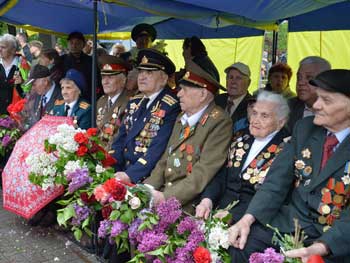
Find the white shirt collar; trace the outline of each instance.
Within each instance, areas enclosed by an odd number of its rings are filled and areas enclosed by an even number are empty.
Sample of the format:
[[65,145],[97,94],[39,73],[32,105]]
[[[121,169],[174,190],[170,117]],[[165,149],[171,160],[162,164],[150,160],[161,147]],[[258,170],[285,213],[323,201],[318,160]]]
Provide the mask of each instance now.
[[48,90],[44,96],[46,97],[46,103],[47,103],[49,102],[51,98],[55,88],[55,84],[53,83],[49,90]]
[[108,100],[111,100],[113,105],[119,97],[121,93],[122,92],[119,93],[112,97],[110,97],[109,95]]
[[149,102],[147,104],[147,108],[151,105],[156,98],[162,91],[164,89],[161,89],[161,90],[155,93],[154,93],[148,97],[146,98],[149,98]]
[[350,127],[346,128],[341,131],[334,133],[334,134],[336,137],[339,143],[338,145],[342,143],[342,142],[350,133]]
[[[228,110],[230,110],[229,114],[232,115],[235,111],[246,95],[247,94],[245,94],[241,96],[232,100],[233,101],[233,105],[231,109]],[[229,100],[230,100],[229,96],[228,99]]]
[[4,60],[0,59],[0,64],[2,64],[5,70],[6,77],[8,77],[9,73],[10,73],[11,69],[13,66],[17,66],[19,59],[19,57],[15,56],[11,64],[7,67],[5,67],[4,63],[3,65],[3,61]]
[[68,116],[71,116],[72,114],[73,107],[74,107],[78,100],[76,100],[70,103],[69,104],[65,103],[65,108],[66,110],[66,106],[69,105],[70,109],[69,107],[68,114]]
[[207,104],[197,112],[194,114],[190,116],[188,116],[185,112],[182,116],[180,120],[181,120],[182,125],[186,125],[187,124],[191,127],[197,124],[205,110],[206,110],[209,104]]

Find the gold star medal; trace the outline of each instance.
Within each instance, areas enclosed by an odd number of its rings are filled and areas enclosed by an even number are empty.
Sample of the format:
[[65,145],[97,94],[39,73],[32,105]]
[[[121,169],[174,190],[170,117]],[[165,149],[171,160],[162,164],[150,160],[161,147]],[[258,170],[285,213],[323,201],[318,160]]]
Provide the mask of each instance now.
[[307,148],[303,150],[302,153],[302,157],[308,159],[312,158],[311,157],[311,153],[309,149]]

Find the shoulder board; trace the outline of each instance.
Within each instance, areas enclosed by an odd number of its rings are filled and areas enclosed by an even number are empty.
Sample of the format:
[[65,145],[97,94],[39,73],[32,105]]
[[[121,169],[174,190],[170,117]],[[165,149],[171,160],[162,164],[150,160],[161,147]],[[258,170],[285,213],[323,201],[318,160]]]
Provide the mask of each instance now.
[[91,105],[89,103],[85,102],[80,102],[79,105],[80,108],[82,109],[86,109]]
[[177,100],[171,96],[167,94],[168,95],[165,95],[162,99],[162,101],[166,103],[170,106],[171,106],[177,103]]
[[141,94],[138,94],[132,97],[131,98],[130,100],[140,99],[144,97],[144,95],[140,93]]
[[64,104],[64,100],[56,100],[55,103],[55,105],[60,105]]

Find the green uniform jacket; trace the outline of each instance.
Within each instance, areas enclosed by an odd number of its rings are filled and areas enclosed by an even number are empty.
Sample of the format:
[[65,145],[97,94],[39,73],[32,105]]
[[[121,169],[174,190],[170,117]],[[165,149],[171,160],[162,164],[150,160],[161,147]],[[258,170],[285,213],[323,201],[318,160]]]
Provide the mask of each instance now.
[[111,108],[112,109],[108,109],[108,95],[103,95],[97,102],[97,112],[96,123],[99,130],[99,134],[107,150],[110,150],[112,144],[118,133],[119,127],[121,126],[122,120],[124,116],[126,107],[130,97],[128,92],[125,88],[115,102]]
[[[320,236],[315,238],[326,243],[335,257],[349,255],[350,233],[350,213],[347,201],[349,197],[349,182],[343,181],[349,175],[350,145],[350,135],[341,143],[328,161],[324,168],[320,171],[323,147],[327,131],[322,127],[313,124],[313,117],[307,117],[296,123],[291,142],[284,149],[272,164],[266,180],[260,189],[255,195],[246,211],[263,224],[269,223],[284,233],[294,232],[293,218],[297,218],[302,228],[313,227]],[[284,205],[285,199],[291,189],[291,198],[288,205]],[[326,192],[330,192],[327,197]],[[333,216],[334,221],[330,220]]]
[[218,171],[225,161],[230,140],[232,133],[231,131],[232,123],[229,116],[219,107],[212,101],[209,105],[198,122],[191,130],[188,136],[181,136],[183,127],[180,121],[182,114],[178,117],[167,146],[167,149],[149,177],[143,182],[153,186],[157,189],[164,192],[165,198],[174,196],[180,201],[186,211],[191,213],[194,211],[192,204],[195,199],[203,190]]

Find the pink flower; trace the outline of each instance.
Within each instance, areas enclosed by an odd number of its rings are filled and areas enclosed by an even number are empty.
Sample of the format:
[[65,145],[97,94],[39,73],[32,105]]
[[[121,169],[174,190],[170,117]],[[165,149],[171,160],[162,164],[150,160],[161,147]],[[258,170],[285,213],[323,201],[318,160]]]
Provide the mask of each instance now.
[[98,186],[94,189],[94,193],[96,200],[103,204],[104,203],[108,200],[109,196],[108,192],[106,192],[104,187],[102,186],[104,185],[100,185]]

